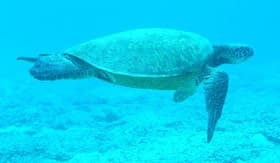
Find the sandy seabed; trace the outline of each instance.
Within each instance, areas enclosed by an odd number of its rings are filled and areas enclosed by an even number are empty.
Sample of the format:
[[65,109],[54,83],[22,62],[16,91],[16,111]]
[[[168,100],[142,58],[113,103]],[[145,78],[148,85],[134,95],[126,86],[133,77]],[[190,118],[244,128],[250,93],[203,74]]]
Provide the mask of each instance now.
[[209,162],[276,162],[280,160],[280,84],[280,75],[277,71],[277,65],[270,64],[265,71],[261,69],[257,70],[255,66],[245,64],[240,66],[223,68],[230,74],[230,86],[222,117],[219,122],[213,139],[210,144],[206,144],[206,128],[207,120],[202,87],[198,89],[196,94],[183,103],[177,104],[172,101],[173,92],[134,89],[117,86],[93,79],[44,82],[35,80],[30,77],[15,80],[3,79],[0,88],[0,142],[0,162],[71,162],[75,163],[82,162]]

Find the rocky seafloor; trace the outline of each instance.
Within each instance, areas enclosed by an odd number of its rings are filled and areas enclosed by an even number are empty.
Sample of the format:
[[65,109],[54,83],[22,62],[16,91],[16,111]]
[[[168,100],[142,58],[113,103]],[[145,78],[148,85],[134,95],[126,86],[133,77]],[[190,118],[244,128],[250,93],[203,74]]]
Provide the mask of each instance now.
[[277,71],[277,65],[266,66],[266,70],[258,69],[254,66],[244,64],[233,68],[229,67],[223,68],[230,74],[230,86],[222,117],[219,121],[213,140],[210,144],[206,144],[206,129],[207,119],[202,88],[198,89],[196,94],[183,103],[177,104],[172,101],[173,92],[134,89],[117,86],[93,79],[79,80],[69,80],[50,82],[44,82],[35,80],[30,77],[1,80],[0,105],[0,162],[95,162],[211,162],[280,162],[280,84],[280,75]]

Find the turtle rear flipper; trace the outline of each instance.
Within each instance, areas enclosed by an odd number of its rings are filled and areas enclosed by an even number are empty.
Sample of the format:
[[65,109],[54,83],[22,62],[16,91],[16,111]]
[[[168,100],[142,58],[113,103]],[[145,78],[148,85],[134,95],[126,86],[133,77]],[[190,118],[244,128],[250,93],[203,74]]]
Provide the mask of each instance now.
[[221,117],[222,111],[226,96],[228,88],[228,76],[226,73],[222,72],[212,72],[207,78],[204,82],[204,87],[206,100],[206,104],[208,115],[208,122],[207,139],[208,144],[211,140],[213,136],[218,119]]
[[29,62],[34,63],[38,60],[38,58],[32,57],[18,57],[17,60],[21,60]]
[[31,75],[35,78],[39,80],[48,80],[67,79],[71,79],[84,78],[90,76],[93,72],[94,74],[95,69],[89,64],[80,59],[69,54],[59,54],[47,55],[43,54],[44,55],[40,55],[38,58],[28,57],[18,57],[17,60],[22,60],[34,63],[33,67],[30,70]]

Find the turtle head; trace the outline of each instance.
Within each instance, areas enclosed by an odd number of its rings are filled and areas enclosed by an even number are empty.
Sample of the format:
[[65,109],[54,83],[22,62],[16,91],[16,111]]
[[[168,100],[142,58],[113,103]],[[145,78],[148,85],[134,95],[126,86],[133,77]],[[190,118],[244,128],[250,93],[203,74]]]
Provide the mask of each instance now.
[[213,46],[214,51],[212,56],[210,59],[209,64],[214,67],[218,66],[222,64],[236,64],[241,63],[245,61],[254,55],[254,53],[253,48],[250,47],[246,45],[222,45],[220,46]]

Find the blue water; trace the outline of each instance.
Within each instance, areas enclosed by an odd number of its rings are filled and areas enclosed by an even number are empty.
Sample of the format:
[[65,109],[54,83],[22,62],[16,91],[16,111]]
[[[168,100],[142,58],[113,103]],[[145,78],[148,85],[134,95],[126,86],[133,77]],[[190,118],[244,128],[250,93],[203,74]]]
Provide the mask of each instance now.
[[[0,2],[0,52],[1,56],[0,65],[0,162],[127,162],[276,162],[280,162],[280,94],[279,52],[280,24],[280,3],[276,0],[257,1],[249,0],[203,0],[184,1],[174,0],[150,0],[132,1],[126,0],[112,1],[92,1],[88,0],[70,1],[62,0],[34,1],[9,0]],[[196,94],[183,103],[177,104],[172,101],[173,92],[136,89],[113,85],[93,78],[80,80],[39,81],[32,78],[27,71],[32,65],[16,61],[17,56],[36,56],[41,53],[55,53],[83,42],[104,35],[131,29],[153,27],[171,28],[195,32],[206,37],[214,44],[241,43],[247,44],[254,48],[255,54],[253,58],[239,65],[225,65],[218,68],[227,72],[230,77],[230,82],[228,94],[221,119],[220,119],[213,139],[210,144],[206,144],[207,116],[202,88],[197,89]]]

